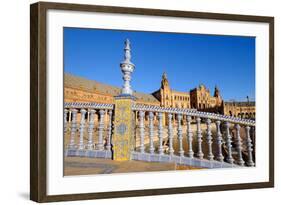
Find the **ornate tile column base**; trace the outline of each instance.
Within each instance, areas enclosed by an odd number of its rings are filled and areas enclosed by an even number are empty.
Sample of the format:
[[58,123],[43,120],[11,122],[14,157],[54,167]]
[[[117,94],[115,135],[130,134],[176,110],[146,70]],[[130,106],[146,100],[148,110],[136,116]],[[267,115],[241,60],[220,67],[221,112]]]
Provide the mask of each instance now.
[[131,153],[134,149],[135,145],[134,132],[134,125],[135,121],[134,114],[132,110],[132,106],[135,102],[135,97],[134,97],[130,95],[123,95],[125,94],[115,97],[114,122],[114,131],[112,140],[113,148],[112,146],[113,152],[113,160],[119,161],[123,161],[130,160],[131,158]]

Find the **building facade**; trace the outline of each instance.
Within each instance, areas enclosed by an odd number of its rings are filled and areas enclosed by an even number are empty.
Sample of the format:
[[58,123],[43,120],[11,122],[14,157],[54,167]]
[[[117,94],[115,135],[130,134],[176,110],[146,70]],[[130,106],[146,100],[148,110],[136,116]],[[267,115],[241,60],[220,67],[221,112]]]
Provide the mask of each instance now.
[[[209,88],[202,84],[188,92],[182,92],[173,90],[170,85],[166,73],[163,73],[160,88],[156,91],[150,94],[143,93],[134,91],[133,94],[136,98],[136,104],[142,104],[156,106],[177,108],[194,109],[201,111],[212,112],[230,116],[245,118],[255,118],[255,102],[224,102],[218,87],[216,85],[212,96]],[[114,96],[120,95],[121,88],[105,84],[92,80],[90,80],[65,73],[64,76],[64,102],[90,102],[107,103],[114,104]]]
[[223,102],[219,89],[215,87],[214,95],[211,95],[210,90],[206,86],[202,84],[188,92],[181,92],[173,90],[170,87],[166,73],[164,73],[162,77],[161,85],[160,89],[151,94],[159,100],[162,107],[184,108],[191,109],[197,109],[197,110],[213,112],[221,113],[222,104]]
[[152,93],[153,96],[160,102],[160,106],[163,107],[185,108],[191,109],[190,102],[190,94],[186,92],[181,92],[172,90],[170,87],[166,73],[165,73],[162,75],[162,79],[160,89]]
[[255,110],[255,102],[224,102],[222,106],[222,112],[226,115],[238,117],[243,118],[251,119],[255,119],[256,115]]

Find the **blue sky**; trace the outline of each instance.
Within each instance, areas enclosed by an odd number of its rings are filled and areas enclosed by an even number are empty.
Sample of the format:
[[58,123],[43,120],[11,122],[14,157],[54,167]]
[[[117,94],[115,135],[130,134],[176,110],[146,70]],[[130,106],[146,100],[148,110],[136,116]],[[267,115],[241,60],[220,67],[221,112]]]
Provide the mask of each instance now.
[[121,87],[123,83],[121,71],[119,65],[123,59],[124,53],[124,42],[126,38],[130,38],[132,51],[132,61],[136,67],[132,77],[131,83],[133,90],[149,93],[159,89],[161,80],[162,73],[166,71],[170,85],[173,90],[184,91],[188,91],[202,83],[210,88],[211,94],[213,94],[215,85],[219,86],[223,99],[228,100],[246,101],[246,96],[250,96],[250,100],[255,100],[255,37],[249,37],[187,34],[151,32],[140,32],[109,30],[88,29],[70,28],[64,28],[64,72],[70,73],[79,76],[116,86]]

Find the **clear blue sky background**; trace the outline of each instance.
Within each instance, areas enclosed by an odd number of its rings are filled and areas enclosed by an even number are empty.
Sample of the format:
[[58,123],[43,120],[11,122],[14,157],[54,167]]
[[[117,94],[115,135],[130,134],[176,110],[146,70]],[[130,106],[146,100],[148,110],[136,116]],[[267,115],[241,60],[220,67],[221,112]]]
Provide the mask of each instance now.
[[72,28],[64,28],[64,71],[79,76],[116,86],[121,87],[123,83],[121,71],[119,65],[123,59],[124,53],[124,42],[126,38],[130,38],[132,50],[132,61],[136,66],[135,70],[132,76],[132,88],[137,91],[149,93],[159,89],[162,73],[166,71],[170,85],[173,90],[184,91],[188,91],[202,83],[208,87],[213,95],[215,85],[218,86],[224,99],[229,100],[234,99],[238,101],[246,101],[246,96],[250,96],[250,100],[255,100],[255,37],[224,36],[191,34],[162,33],[158,32],[139,32]]

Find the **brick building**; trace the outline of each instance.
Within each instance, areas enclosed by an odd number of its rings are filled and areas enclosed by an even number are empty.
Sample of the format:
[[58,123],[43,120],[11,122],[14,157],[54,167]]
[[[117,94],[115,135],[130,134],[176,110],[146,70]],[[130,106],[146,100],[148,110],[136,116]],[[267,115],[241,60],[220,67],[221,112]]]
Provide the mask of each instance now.
[[[188,92],[182,92],[171,89],[166,72],[163,73],[160,88],[156,91],[150,94],[138,92],[133,92],[133,94],[136,98],[136,103],[155,106],[179,108],[194,109],[202,111],[218,113],[225,115],[227,115],[244,118],[255,118],[255,102],[224,102],[218,87],[216,85],[212,96],[209,88],[202,84]],[[84,78],[65,73],[64,76],[64,98],[65,102],[87,102],[110,103],[114,103],[114,96],[120,95],[121,88],[101,83],[93,80],[89,80]]]

